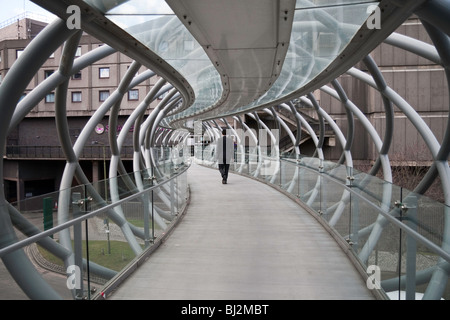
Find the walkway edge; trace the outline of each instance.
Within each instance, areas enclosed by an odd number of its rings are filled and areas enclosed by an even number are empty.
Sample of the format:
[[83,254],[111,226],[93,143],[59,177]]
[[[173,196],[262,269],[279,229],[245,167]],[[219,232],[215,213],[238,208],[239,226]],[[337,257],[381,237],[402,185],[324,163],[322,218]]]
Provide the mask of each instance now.
[[179,223],[181,222],[187,212],[187,209],[189,206],[191,198],[190,193],[190,188],[188,183],[187,190],[187,197],[186,202],[174,222],[170,225],[168,229],[161,237],[157,238],[153,245],[145,250],[116,275],[116,276],[106,283],[101,292],[97,292],[92,298],[92,300],[106,300],[108,296],[130,276],[133,272],[139,268],[139,266],[146,262],[149,257],[159,248],[171,234]]

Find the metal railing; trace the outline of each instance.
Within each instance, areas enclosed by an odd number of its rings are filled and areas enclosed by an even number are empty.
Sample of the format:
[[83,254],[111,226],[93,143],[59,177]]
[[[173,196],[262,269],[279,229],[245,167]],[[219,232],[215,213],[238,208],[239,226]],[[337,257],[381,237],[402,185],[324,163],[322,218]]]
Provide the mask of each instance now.
[[[61,146],[30,146],[8,145],[5,153],[6,157],[12,159],[66,159]],[[111,151],[109,146],[100,145],[96,144],[91,146],[85,146],[80,155],[80,159],[105,159],[107,160],[111,158]],[[122,159],[133,159],[133,146],[122,146],[120,155]]]
[[[55,277],[50,289],[42,288],[44,298],[48,296],[44,290],[51,290],[51,297],[58,296],[64,299],[101,299],[117,286],[136,265],[156,248],[178,222],[186,207],[188,199],[187,170],[190,165],[190,153],[172,149],[154,150],[158,164],[137,172],[119,176],[87,185],[83,185],[10,204],[8,208],[18,238],[8,244],[2,243],[0,258],[23,249],[33,261],[42,267],[45,272],[49,270],[63,274],[68,277]],[[112,192],[115,188],[119,192]]]
[[[450,286],[448,282],[448,275],[450,271],[449,222],[450,208],[446,205],[350,167],[314,158],[304,157],[296,159],[274,157],[260,154],[255,150],[246,154],[236,154],[234,161],[230,166],[230,170],[268,183],[300,202],[335,236],[346,251],[350,252],[356,266],[366,279],[368,288],[374,290],[380,298],[399,299],[450,299]],[[216,167],[213,152],[214,146],[196,149],[196,161],[204,165]]]

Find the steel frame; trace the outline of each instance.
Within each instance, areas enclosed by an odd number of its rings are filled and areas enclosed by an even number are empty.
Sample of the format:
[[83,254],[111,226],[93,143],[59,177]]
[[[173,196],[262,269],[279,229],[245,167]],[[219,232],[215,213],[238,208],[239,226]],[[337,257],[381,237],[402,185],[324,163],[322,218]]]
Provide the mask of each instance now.
[[[0,153],[4,156],[6,137],[49,91],[56,89],[55,112],[58,134],[67,162],[60,188],[58,219],[63,223],[67,221],[72,199],[68,189],[75,177],[82,184],[90,185],[79,164],[79,157],[90,133],[106,113],[110,112],[110,127],[115,129],[122,96],[131,88],[157,74],[163,77],[127,119],[125,127],[136,126],[133,135],[134,151],[133,166],[135,173],[147,168],[150,177],[154,177],[158,161],[150,150],[157,141],[165,145],[186,140],[190,136],[187,131],[172,131],[158,132],[167,116],[184,109],[191,104],[194,98],[189,86],[179,74],[159,58],[138,45],[126,50],[130,40],[121,40],[117,34],[110,33],[92,19],[99,13],[91,13],[91,17],[83,16],[82,29],[103,40],[107,44],[77,59],[73,56],[82,32],[68,29],[63,19],[57,20],[46,28],[33,40],[10,70],[0,86],[0,103],[2,114],[0,118]],[[371,55],[361,56],[362,49],[357,56],[370,73],[364,72],[353,66],[356,62],[348,58],[343,64],[333,63],[330,73],[319,75],[317,79],[283,100],[251,110],[246,115],[255,120],[259,128],[270,134],[270,129],[259,117],[257,111],[262,111],[272,116],[277,128],[284,129],[293,143],[295,156],[301,156],[301,128],[305,129],[312,137],[316,150],[315,155],[319,161],[325,160],[323,149],[326,123],[331,127],[343,151],[339,162],[352,169],[353,163],[351,149],[355,136],[355,117],[359,120],[374,145],[378,156],[369,174],[375,175],[381,168],[386,182],[392,182],[392,170],[388,154],[393,141],[394,105],[406,116],[423,139],[433,158],[433,163],[424,178],[415,188],[414,193],[423,194],[439,176],[445,200],[445,223],[442,250],[450,253],[450,169],[448,163],[450,152],[450,118],[441,143],[415,109],[387,84]],[[450,21],[450,0],[429,0],[425,1],[385,1],[392,16],[386,16],[387,30],[393,29],[411,14],[417,14],[433,42],[433,46],[400,34],[384,31],[370,38],[364,48],[373,48],[382,41],[427,59],[443,67],[450,88]],[[66,110],[67,86],[71,75],[116,51],[124,52],[135,60],[115,91],[90,118],[73,147],[69,138]],[[343,73],[361,81],[376,90],[382,98],[386,120],[384,137],[380,137],[376,129],[358,107],[348,97],[339,81],[339,76]],[[40,276],[21,249],[1,255],[2,260],[12,276],[31,299],[60,299],[58,295]],[[14,227],[31,236],[40,232],[6,201],[4,186],[0,184],[0,250],[17,242]],[[118,133],[112,129],[109,136],[112,154],[109,175],[111,202],[119,202],[117,176],[125,172],[120,153],[128,129]],[[431,278],[424,299],[440,299],[449,278],[449,262],[442,258],[433,270],[426,270],[418,275],[418,280]],[[20,101],[27,84],[52,53],[65,42],[64,51],[59,70],[39,85],[24,99]],[[314,90],[319,90],[342,103],[346,113],[348,126],[345,135],[312,94]],[[108,216],[118,224],[136,256],[143,251],[134,237],[148,237],[127,222],[120,206],[108,211]],[[68,230],[61,230],[61,243],[57,244],[48,238],[42,239],[39,243],[64,260],[66,265],[74,264],[75,258]],[[388,220],[381,215],[368,231],[372,240],[361,252],[359,258],[366,262]],[[294,104],[294,99],[315,110],[319,124],[319,134],[317,135]],[[226,127],[236,133],[237,126],[249,133],[258,147],[259,139],[242,119],[243,114],[231,114],[236,126],[232,126],[223,116],[218,117]],[[81,0],[68,1],[35,1],[63,18],[65,5],[69,3],[86,6]],[[339,203],[334,206],[330,226],[336,222],[348,200],[349,193],[344,190]],[[275,106],[291,113],[297,127],[296,136],[277,112]],[[203,126],[211,137],[219,137],[220,126],[215,119],[205,119]],[[387,214],[396,214],[389,211],[388,203],[392,190],[387,183],[383,188],[382,206]],[[135,176],[136,184],[128,180],[130,190],[143,191],[143,178],[138,172]],[[151,102],[164,93],[168,93],[149,116],[145,117]],[[93,271],[111,278],[114,273],[99,266],[92,265]],[[156,222],[164,229],[165,223],[157,209]],[[106,203],[100,194],[90,189],[96,201]],[[135,75],[142,66],[152,69],[147,72]],[[173,206],[165,196],[163,190],[159,190],[162,200]],[[295,174],[288,189],[292,189],[299,174]],[[318,193],[311,192],[308,202],[312,202]],[[3,178],[3,161],[0,161],[0,174]],[[355,47],[349,47],[345,54],[354,52]],[[259,175],[259,166],[254,173],[255,178]]]

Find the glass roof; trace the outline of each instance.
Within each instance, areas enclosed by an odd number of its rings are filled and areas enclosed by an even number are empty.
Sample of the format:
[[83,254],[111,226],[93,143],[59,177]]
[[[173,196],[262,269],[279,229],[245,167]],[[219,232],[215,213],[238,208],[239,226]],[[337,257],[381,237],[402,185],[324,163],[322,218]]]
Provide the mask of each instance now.
[[101,10],[107,18],[129,33],[170,64],[189,82],[195,93],[195,101],[191,107],[172,116],[169,122],[202,113],[201,117],[219,117],[244,112],[279,99],[303,87],[325,69],[343,50],[370,15],[369,6],[378,5],[378,1],[350,0],[297,0],[296,5],[289,47],[281,73],[271,88],[262,96],[251,104],[241,106],[222,104],[218,103],[223,93],[221,78],[203,49],[165,2],[161,0],[109,0],[84,0],[89,4]]
[[336,59],[369,16],[367,12],[368,4],[378,4],[372,1],[363,3],[357,0],[339,1],[316,1],[321,6],[315,7],[311,1],[297,0],[289,47],[280,76],[268,92],[255,102],[240,109],[242,111],[265,104],[294,92],[305,85],[325,69],[330,63]]

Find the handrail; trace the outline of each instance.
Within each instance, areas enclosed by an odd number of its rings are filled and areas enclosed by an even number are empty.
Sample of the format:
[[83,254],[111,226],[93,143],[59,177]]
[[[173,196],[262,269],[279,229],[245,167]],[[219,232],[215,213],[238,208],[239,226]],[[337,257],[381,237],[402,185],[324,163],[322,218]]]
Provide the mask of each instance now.
[[181,175],[189,169],[190,163],[182,169],[182,171],[178,172],[166,180],[158,184],[141,191],[122,199],[86,214],[77,218],[72,219],[69,221],[60,224],[56,226],[32,236],[26,238],[4,248],[0,249],[0,258],[4,255],[21,248],[36,242],[59,231],[66,229],[76,224],[93,217],[98,215],[123,203],[125,203],[153,190],[154,189],[159,188],[169,182]]
[[[7,158],[16,159],[67,159],[60,145],[49,146],[47,145],[7,145],[5,155]],[[112,154],[109,146],[100,144],[96,140],[93,145],[84,146],[84,147],[80,156],[81,159],[102,159],[109,160]],[[132,145],[124,145],[121,150],[121,158],[132,158],[134,149]]]
[[[307,170],[316,172],[327,179],[342,185],[342,188],[348,191],[362,200],[376,210],[388,220],[395,225],[403,230],[416,239],[450,263],[450,253],[444,250],[420,234],[400,221],[395,217],[387,213],[380,208],[371,201],[366,198],[359,193],[353,191],[353,189],[342,183],[337,179],[331,176],[322,173],[312,168],[306,166],[302,166],[302,168]],[[292,162],[285,159],[280,159],[280,161]]]
[[[450,206],[403,188],[369,174],[356,170],[351,167],[317,158],[294,155],[290,159],[277,156],[242,154],[238,152],[235,156],[235,162],[230,165],[230,171],[256,179],[274,187],[308,208],[311,214],[332,233],[347,253],[369,285],[369,280],[373,280],[372,267],[377,268],[380,278],[376,288],[382,297],[392,298],[395,290],[402,291],[405,287],[407,299],[412,299],[423,291],[415,289],[419,285],[428,285],[424,294],[425,299],[440,297],[449,298],[449,284],[436,284],[429,279],[437,273],[449,271],[450,253],[442,240],[445,236],[444,220],[450,212]],[[217,167],[213,147],[198,149],[195,153],[198,163],[211,167]]]

